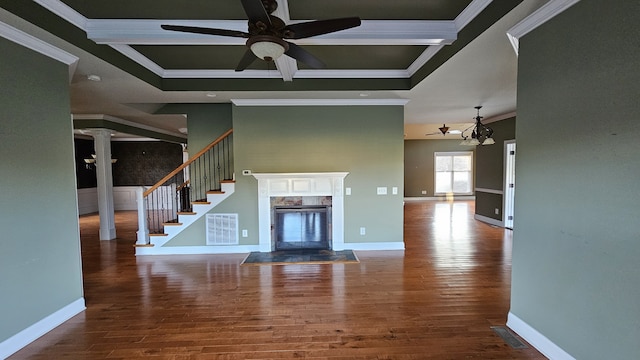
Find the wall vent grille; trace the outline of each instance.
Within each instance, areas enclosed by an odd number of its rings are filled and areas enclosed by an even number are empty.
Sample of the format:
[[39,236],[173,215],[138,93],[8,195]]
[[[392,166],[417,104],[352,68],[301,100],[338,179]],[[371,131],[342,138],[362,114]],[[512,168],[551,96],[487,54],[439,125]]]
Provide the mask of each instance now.
[[236,245],[239,243],[238,232],[238,214],[206,214],[206,245]]

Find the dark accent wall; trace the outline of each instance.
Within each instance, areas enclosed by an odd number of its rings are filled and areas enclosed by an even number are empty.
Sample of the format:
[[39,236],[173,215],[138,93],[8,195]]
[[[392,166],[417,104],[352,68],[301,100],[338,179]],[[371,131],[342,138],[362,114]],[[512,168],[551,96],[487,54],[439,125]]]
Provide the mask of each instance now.
[[178,144],[152,141],[135,142],[125,141],[127,142],[111,141],[112,158],[118,160],[112,167],[114,186],[151,186],[182,164],[182,146]]
[[[495,144],[484,146],[480,145],[476,147],[476,152],[475,157],[476,163],[475,184],[476,188],[500,191],[504,191],[504,141],[515,139],[516,125],[516,117],[485,124],[494,130],[494,136]],[[494,219],[498,221],[502,221],[503,211],[503,194],[484,192],[481,190],[476,190],[476,201],[475,214]],[[499,209],[497,215],[495,209]]]
[[[434,180],[434,156],[435,152],[462,151],[475,151],[475,147],[466,146],[460,145],[461,140],[405,140],[404,145],[404,197],[433,197],[435,189]],[[423,189],[428,193],[422,194]],[[474,157],[474,167],[476,162]]]
[[90,159],[92,154],[95,154],[94,147],[94,141],[87,139],[74,139],[75,153],[76,180],[78,189],[87,188],[95,188],[97,185],[96,173],[95,166],[86,163],[83,159]]
[[640,96],[640,2],[619,0],[612,1],[582,0],[521,39],[518,69],[518,106],[515,216],[514,220],[511,313],[577,359],[637,359],[640,352],[640,229],[638,225],[640,197],[639,182]]
[[[118,161],[112,166],[113,186],[149,186],[154,184],[176,168],[182,164],[182,146],[178,144],[157,141],[141,141],[137,142],[127,141],[111,141],[112,158]],[[96,169],[93,164],[87,165],[84,160],[95,154],[94,141],[85,139],[74,139],[77,188],[92,188],[97,186]]]

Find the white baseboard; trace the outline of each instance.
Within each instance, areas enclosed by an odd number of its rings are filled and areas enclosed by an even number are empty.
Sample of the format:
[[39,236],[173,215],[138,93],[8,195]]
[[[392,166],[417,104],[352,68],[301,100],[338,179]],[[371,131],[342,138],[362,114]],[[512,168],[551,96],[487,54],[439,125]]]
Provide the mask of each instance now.
[[[259,245],[242,245],[238,246],[172,246],[136,247],[136,256],[147,255],[185,255],[208,254],[230,254],[247,253],[256,251],[260,251]],[[405,250],[404,242],[372,242],[370,243],[344,243],[341,249],[336,248],[333,250],[342,250],[346,249],[355,250]]]
[[492,218],[476,214],[474,216],[475,221],[476,220],[477,220],[493,225],[500,227],[504,227],[504,225],[503,221],[494,219]]
[[15,335],[0,343],[0,359],[5,359],[53,329],[86,309],[84,298],[80,298],[59,310],[49,315],[36,323],[21,331]]
[[575,358],[573,357],[546,337],[528,324],[510,312],[508,315],[507,326],[539,351],[548,358],[552,360],[575,360]]
[[345,249],[354,250],[360,250],[364,251],[369,250],[405,250],[405,245],[403,241],[401,242],[381,242],[359,243],[343,243],[343,249],[333,249],[336,250],[341,250]]
[[461,200],[475,200],[475,196],[473,195],[466,195],[464,196],[455,196],[451,198],[446,196],[423,197],[406,197],[405,196],[404,201],[447,201],[454,200],[452,201]]
[[240,245],[238,246],[165,246],[143,247],[136,247],[136,256],[143,255],[185,255],[208,254],[230,254],[247,253],[255,251],[260,251],[258,245]]

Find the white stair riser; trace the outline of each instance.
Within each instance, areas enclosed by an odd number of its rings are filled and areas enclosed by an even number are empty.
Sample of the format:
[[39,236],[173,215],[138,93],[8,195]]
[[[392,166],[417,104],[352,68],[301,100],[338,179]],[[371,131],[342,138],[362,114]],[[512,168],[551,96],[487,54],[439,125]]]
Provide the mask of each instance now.
[[222,193],[207,194],[207,200],[210,204],[193,204],[193,211],[197,214],[182,215],[178,215],[178,222],[183,225],[174,225],[164,226],[164,232],[168,236],[156,237],[152,237],[151,242],[155,247],[159,247],[165,244],[208,212],[223,201],[233,193],[235,189],[235,183],[222,183],[221,186]]

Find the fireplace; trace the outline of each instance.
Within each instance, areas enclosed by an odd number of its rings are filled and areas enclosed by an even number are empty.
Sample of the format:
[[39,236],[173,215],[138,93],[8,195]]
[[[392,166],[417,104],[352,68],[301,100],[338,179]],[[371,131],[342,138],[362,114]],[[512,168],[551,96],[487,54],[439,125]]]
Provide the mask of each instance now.
[[323,249],[331,249],[331,245],[329,237],[329,224],[328,220],[329,206],[302,206],[276,206],[274,209],[274,230],[275,250]]
[[[284,220],[282,225],[300,229],[304,228],[314,234],[327,234],[321,242],[319,237],[311,237],[312,241],[304,241],[308,244],[297,244],[301,246],[313,246],[319,248],[338,250],[344,250],[344,198],[343,194],[344,180],[348,173],[344,172],[336,173],[331,173],[255,173],[251,174],[258,180],[258,199],[259,241],[260,251],[265,252],[273,251],[281,246],[285,247],[297,243],[291,235],[287,235],[279,241],[276,230],[277,222],[276,208],[288,208],[284,212],[296,212],[300,215],[297,221],[295,215],[290,215],[290,220]],[[321,223],[323,216],[327,221]],[[325,213],[321,208],[327,209]]]

